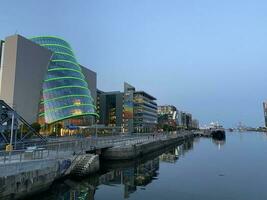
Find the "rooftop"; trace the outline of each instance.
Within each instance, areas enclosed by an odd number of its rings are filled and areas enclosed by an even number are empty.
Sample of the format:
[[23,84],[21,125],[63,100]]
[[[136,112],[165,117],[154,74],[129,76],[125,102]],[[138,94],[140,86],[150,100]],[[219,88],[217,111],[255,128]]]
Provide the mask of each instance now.
[[152,100],[158,100],[156,98],[149,94],[144,91],[135,91],[135,94],[140,94],[146,97],[151,99]]

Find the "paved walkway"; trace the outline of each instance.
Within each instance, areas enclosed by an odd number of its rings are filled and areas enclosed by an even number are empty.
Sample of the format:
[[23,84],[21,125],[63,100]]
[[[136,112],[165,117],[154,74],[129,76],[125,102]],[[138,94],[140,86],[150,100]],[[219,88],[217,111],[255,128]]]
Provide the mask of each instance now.
[[[73,156],[90,150],[107,148],[115,146],[120,146],[131,145],[139,143],[145,143],[160,140],[166,139],[170,137],[177,137],[177,134],[159,134],[151,134],[123,136],[97,137],[99,138],[94,137],[88,138],[72,138],[74,137],[55,139],[51,139],[47,145],[41,145],[25,150],[12,151],[10,154],[10,152],[0,151],[0,166],[13,163],[27,162],[35,160],[54,159],[61,159]],[[183,134],[179,134],[180,136]]]

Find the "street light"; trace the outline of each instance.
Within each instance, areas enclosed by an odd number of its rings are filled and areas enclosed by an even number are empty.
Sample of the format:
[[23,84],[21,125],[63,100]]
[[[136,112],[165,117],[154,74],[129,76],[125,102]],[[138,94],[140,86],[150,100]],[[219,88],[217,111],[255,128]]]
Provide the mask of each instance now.
[[10,143],[8,148],[9,152],[9,160],[11,160],[11,155],[13,148],[12,144],[13,140],[13,136],[14,122],[14,112],[12,112],[12,117],[11,128],[10,135],[11,133],[10,139]]

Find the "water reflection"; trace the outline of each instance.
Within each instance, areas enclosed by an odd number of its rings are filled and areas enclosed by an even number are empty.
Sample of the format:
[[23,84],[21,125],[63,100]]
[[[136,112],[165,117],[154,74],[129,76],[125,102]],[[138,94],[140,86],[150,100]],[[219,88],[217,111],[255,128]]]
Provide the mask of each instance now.
[[[263,133],[243,132],[232,132],[227,134],[227,142],[224,140],[212,140],[212,138],[197,138],[172,148],[164,149],[137,160],[124,162],[109,162],[105,161],[100,173],[94,176],[90,176],[82,180],[62,180],[52,186],[50,190],[34,198],[27,198],[31,200],[77,200],[79,199],[95,200],[117,199],[115,200],[129,199],[133,200],[140,199],[148,199],[159,200],[166,199],[192,200],[196,199],[201,200],[250,200],[252,199],[263,200],[267,199],[266,185],[267,175],[266,169],[267,165],[266,156],[267,148],[266,137]],[[216,147],[221,148],[223,145],[223,150],[217,152]]]
[[224,146],[226,143],[226,137],[219,139],[215,138],[212,138],[212,141],[218,148],[219,151],[223,145]]
[[82,180],[78,180],[68,179],[54,184],[48,192],[39,196],[32,199],[45,200],[87,200],[91,200],[95,199],[95,195],[99,188],[98,187],[102,185],[113,187],[119,186],[123,188],[123,198],[126,199],[130,197],[130,195],[139,189],[143,190],[149,184],[153,181],[157,179],[159,172],[160,162],[174,163],[178,161],[179,157],[184,155],[189,150],[193,149],[193,140],[188,140],[188,141],[178,145],[178,146],[162,150],[133,161],[121,162],[102,161],[104,163],[100,174],[92,175]]
[[189,140],[177,146],[178,147],[173,148],[165,153],[164,153],[159,156],[160,160],[161,161],[171,163],[176,163],[180,156],[182,156],[188,151],[192,149],[193,149],[193,144],[194,144],[193,140]]

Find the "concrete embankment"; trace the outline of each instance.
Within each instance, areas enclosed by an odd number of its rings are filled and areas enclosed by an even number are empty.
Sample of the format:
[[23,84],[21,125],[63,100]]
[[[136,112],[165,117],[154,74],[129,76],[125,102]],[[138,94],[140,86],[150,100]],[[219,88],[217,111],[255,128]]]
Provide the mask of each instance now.
[[[2,166],[1,165],[0,180],[0,199],[14,199],[21,198],[27,195],[33,194],[47,189],[53,181],[60,177],[61,177],[62,173],[60,171],[60,166],[64,161],[61,162],[53,159],[51,160],[38,160],[30,162],[22,162],[16,164],[12,163]],[[1,168],[5,167],[5,169]]]
[[112,160],[128,160],[133,159],[137,157],[145,155],[152,152],[169,146],[185,140],[194,137],[194,133],[181,136],[180,136],[157,140],[155,137],[155,141],[152,141],[138,144],[123,146],[118,146],[107,149],[103,151],[101,155],[103,159]]
[[27,197],[28,196],[48,189],[51,184],[56,180],[64,177],[71,174],[78,176],[84,176],[95,172],[99,170],[99,159],[98,155],[85,154],[87,155],[80,155],[74,156],[64,159],[54,159],[36,160],[28,162],[14,163],[6,164],[0,167],[0,199],[10,200]]

